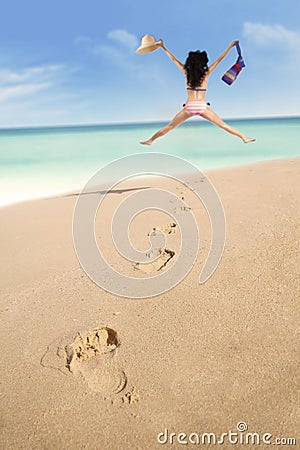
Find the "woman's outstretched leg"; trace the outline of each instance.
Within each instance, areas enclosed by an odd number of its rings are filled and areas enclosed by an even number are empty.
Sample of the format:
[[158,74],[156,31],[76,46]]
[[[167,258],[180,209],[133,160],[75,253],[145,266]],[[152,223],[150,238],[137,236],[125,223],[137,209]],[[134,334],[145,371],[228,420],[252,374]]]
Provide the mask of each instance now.
[[225,123],[214,111],[209,108],[208,107],[204,113],[202,113],[202,117],[228,132],[242,139],[244,143],[252,142],[256,140],[255,138],[251,138],[247,137],[242,133],[238,130]]
[[146,145],[150,145],[158,138],[165,135],[167,133],[179,125],[183,122],[191,117],[191,114],[184,109],[182,109],[172,120],[169,124],[162,128],[153,135],[152,137],[145,141],[141,141],[140,144]]

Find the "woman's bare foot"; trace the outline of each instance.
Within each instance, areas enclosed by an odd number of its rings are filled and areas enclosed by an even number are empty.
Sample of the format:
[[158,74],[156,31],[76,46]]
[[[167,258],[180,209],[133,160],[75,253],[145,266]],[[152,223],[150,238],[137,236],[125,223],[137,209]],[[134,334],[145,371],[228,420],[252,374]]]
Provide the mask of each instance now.
[[150,139],[146,141],[141,141],[140,144],[145,145],[151,146],[152,142]]
[[256,138],[244,138],[243,141],[245,143],[253,142],[256,141]]

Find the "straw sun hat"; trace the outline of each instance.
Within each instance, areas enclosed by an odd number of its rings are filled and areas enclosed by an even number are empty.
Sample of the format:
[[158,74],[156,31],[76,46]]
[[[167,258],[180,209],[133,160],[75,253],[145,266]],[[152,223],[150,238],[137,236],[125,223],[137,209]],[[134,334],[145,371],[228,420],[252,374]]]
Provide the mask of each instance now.
[[141,54],[142,54],[154,51],[155,50],[159,47],[160,43],[155,40],[154,36],[147,34],[142,37],[141,43],[140,47],[136,50],[136,53]]

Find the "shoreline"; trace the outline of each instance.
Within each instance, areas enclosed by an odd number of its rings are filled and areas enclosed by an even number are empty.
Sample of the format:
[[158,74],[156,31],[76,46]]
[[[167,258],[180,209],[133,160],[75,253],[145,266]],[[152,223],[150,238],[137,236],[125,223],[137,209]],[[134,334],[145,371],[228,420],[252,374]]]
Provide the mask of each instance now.
[[[69,196],[75,193],[78,194],[84,187],[84,185],[80,187],[75,187],[65,191],[56,192],[52,193],[39,195],[31,197],[26,199],[22,199],[3,204],[0,203],[0,210],[7,207],[14,206],[30,202],[41,200],[45,200],[49,199],[62,197]],[[234,165],[223,167],[217,167],[206,169],[200,169],[204,174],[208,176],[214,172],[224,171],[234,169],[241,169],[262,164],[266,164],[274,162],[286,161],[291,160],[291,161],[295,160],[300,159],[300,156],[296,157],[291,157],[285,158],[271,159],[259,160],[251,163]],[[98,187],[100,189],[104,189],[108,182]]]

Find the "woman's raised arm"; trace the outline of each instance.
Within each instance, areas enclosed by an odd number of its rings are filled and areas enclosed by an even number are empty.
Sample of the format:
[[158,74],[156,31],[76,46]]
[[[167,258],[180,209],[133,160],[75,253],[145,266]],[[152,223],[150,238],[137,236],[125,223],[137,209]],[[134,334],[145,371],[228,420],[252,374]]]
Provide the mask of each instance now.
[[227,55],[231,48],[233,48],[238,41],[232,41],[230,45],[228,47],[209,67],[209,73],[211,73],[224,58]]
[[157,42],[159,42],[160,46],[166,53],[172,61],[176,64],[179,69],[185,73],[184,65],[166,48],[162,39],[161,39]]

